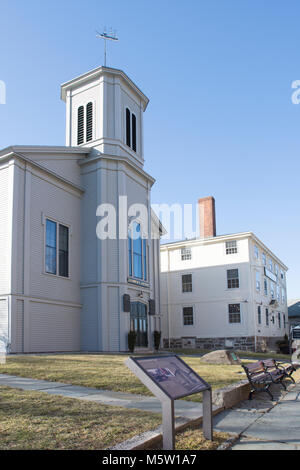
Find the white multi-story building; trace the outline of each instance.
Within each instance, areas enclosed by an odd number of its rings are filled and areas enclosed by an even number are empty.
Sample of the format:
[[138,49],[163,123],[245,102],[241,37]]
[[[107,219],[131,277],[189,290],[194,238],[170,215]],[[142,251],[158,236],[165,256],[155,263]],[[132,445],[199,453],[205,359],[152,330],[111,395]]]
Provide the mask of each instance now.
[[[137,332],[137,346],[151,347],[154,329],[160,330],[159,265],[159,241],[160,223],[151,211],[151,188],[155,180],[144,171],[143,132],[143,115],[149,100],[122,70],[100,67],[62,85],[61,96],[66,105],[66,146],[13,146],[0,151],[0,340],[10,352],[73,351],[127,351],[127,333],[134,328]],[[115,216],[115,236],[99,237],[97,231],[98,224],[111,212]],[[147,209],[147,218],[139,218],[138,212],[129,214],[126,209],[132,207],[137,204]],[[151,232],[157,237],[143,238]],[[134,231],[139,235],[134,238],[130,235]],[[120,228],[123,220],[123,234]]]
[[286,287],[286,277],[287,267],[274,253],[251,232],[239,233],[221,236],[216,236],[215,227],[214,198],[199,199],[201,232],[200,238],[161,245],[161,291],[163,322],[163,338],[165,347],[193,347],[207,349],[218,349],[232,346],[237,349],[262,350],[266,348],[274,348],[276,340],[281,339],[288,330],[288,317]]

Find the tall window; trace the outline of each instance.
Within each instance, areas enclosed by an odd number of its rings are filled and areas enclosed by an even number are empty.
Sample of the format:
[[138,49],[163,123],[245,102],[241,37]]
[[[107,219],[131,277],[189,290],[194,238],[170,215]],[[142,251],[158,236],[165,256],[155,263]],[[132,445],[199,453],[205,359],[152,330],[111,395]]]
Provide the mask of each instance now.
[[46,239],[45,256],[45,271],[50,274],[57,275],[64,277],[69,277],[69,228],[65,226],[48,219],[46,219],[46,234],[45,241]]
[[264,253],[262,253],[262,262],[265,267],[266,264],[266,254]]
[[258,313],[257,311],[258,315],[258,324],[261,324],[261,306],[258,306]]
[[261,282],[260,278],[260,274],[257,270],[256,272],[256,291],[258,291],[259,293],[260,289],[260,282]]
[[193,317],[193,307],[183,307],[183,324],[186,325],[192,325],[194,324]]
[[182,292],[184,293],[188,292],[192,292],[192,274],[185,274],[187,275],[182,275]]
[[78,118],[77,116],[78,121],[77,126],[78,124],[77,135],[77,144],[79,145],[83,143],[84,141],[84,107],[82,106],[81,105],[78,109]]
[[238,269],[230,269],[232,270],[227,270],[227,285],[228,289],[235,288],[239,288],[239,274]]
[[268,283],[266,278],[264,278],[264,294],[267,295],[268,295]]
[[271,258],[269,260],[269,269],[272,273],[273,271],[273,262]]
[[86,107],[86,140],[87,142],[92,140],[93,136],[93,106],[92,102],[89,102]]
[[127,107],[126,110],[126,145],[130,147],[135,152],[136,152],[137,146],[137,122],[135,114],[131,113],[131,112]]
[[181,249],[181,260],[191,260],[191,248],[188,248],[186,247]]
[[93,139],[93,103],[89,102],[86,106],[80,106],[77,111],[77,145],[80,145]]
[[257,260],[259,257],[259,251],[257,246],[255,244],[254,247],[254,256]]
[[233,240],[235,241],[230,241],[226,242],[226,255],[230,254],[234,254],[238,252],[237,247],[237,241]]
[[141,224],[134,222],[128,232],[128,238],[129,260],[129,276],[140,279],[147,280],[147,239],[142,237]]
[[265,311],[265,314],[266,326],[269,326],[269,312],[267,308]]
[[270,288],[271,298],[274,299],[275,297],[274,287],[274,283],[272,282],[270,282]]
[[279,311],[278,314],[278,328],[281,329],[281,315]]
[[240,308],[240,304],[229,304],[228,308],[229,310],[229,323],[241,323],[241,317]]

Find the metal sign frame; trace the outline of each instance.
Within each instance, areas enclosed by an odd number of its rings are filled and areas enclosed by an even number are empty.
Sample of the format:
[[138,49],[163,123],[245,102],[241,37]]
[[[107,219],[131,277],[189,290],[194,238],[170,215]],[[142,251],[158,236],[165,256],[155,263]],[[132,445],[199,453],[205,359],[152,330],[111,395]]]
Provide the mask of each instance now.
[[[126,365],[153,394],[160,400],[162,407],[163,450],[174,450],[175,446],[175,426],[174,403],[175,400],[198,393],[203,393],[203,433],[205,438],[212,441],[213,439],[212,414],[212,393],[211,386],[208,384],[191,368],[179,357],[176,355],[155,356],[129,357],[125,362]],[[186,393],[175,398],[171,397],[154,379],[138,362],[140,360],[170,358],[177,358],[181,363],[197,377],[201,380],[205,387],[203,390],[197,391],[190,393]]]

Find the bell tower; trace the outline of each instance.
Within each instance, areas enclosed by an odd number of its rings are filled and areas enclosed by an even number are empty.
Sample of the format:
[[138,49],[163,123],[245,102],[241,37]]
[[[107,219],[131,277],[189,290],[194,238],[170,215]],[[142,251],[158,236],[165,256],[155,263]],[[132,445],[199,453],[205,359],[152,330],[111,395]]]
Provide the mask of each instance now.
[[148,104],[149,100],[124,72],[120,70],[101,66],[66,83],[61,86],[61,98],[66,104],[66,146],[81,146],[94,148],[102,154],[114,155],[118,157],[125,157],[142,167],[144,163],[143,146],[143,114]]

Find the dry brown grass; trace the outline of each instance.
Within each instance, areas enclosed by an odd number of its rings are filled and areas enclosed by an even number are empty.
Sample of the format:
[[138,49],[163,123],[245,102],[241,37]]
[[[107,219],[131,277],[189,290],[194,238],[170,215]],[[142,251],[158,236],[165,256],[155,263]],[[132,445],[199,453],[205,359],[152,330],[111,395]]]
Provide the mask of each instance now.
[[[151,395],[147,388],[135,377],[125,365],[124,362],[127,357],[126,355],[92,354],[53,354],[49,355],[8,356],[6,364],[0,366],[0,373],[4,373],[38,379],[61,382],[107,390],[118,391],[146,395]],[[193,369],[211,385],[213,389],[220,388],[242,380],[245,376],[241,366],[235,365],[214,365],[201,363],[201,358],[197,357],[184,357],[184,359]],[[203,395],[199,394],[188,397],[188,400],[201,401]]]
[[161,416],[158,414],[126,409],[73,399],[59,397],[40,392],[24,391],[7,387],[0,387],[0,450],[37,449],[43,450],[48,449],[71,449],[94,450],[107,448],[143,432],[156,428],[161,422]]

